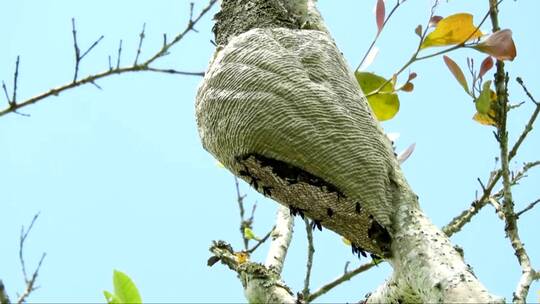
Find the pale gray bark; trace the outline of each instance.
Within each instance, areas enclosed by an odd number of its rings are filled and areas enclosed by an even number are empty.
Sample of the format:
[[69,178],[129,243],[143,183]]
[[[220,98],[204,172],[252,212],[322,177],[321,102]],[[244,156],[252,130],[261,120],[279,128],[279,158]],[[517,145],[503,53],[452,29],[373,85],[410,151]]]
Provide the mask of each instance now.
[[294,218],[290,215],[287,207],[282,205],[278,207],[278,210],[276,218],[276,225],[271,236],[272,240],[270,244],[270,248],[267,254],[265,265],[268,268],[273,268],[276,272],[281,274],[284,262],[292,237],[294,222]]
[[[390,143],[376,120],[343,57],[326,30],[312,0],[306,2],[308,11],[301,17],[299,11],[291,8],[300,1],[223,0],[222,8],[215,27],[218,47],[197,94],[196,115],[203,146],[235,174],[249,182],[258,190],[298,213],[305,214],[323,226],[351,240],[355,247],[386,257],[395,269],[392,278],[369,298],[370,302],[410,301],[423,302],[492,302],[498,300],[486,291],[442,232],[430,223],[420,210],[416,197],[403,177]],[[237,22],[245,16],[247,22]]]
[[209,261],[208,265],[212,266],[218,261],[224,264],[237,273],[244,289],[244,293],[247,300],[251,303],[296,303],[296,298],[291,290],[281,280],[281,273],[284,261],[286,257],[292,236],[293,228],[293,220],[287,208],[283,206],[278,209],[276,220],[276,225],[272,233],[272,238],[266,262],[264,265],[250,261],[248,256],[243,260],[238,258],[239,253],[235,253],[230,245],[222,241],[216,242],[211,246],[210,250],[213,254]]

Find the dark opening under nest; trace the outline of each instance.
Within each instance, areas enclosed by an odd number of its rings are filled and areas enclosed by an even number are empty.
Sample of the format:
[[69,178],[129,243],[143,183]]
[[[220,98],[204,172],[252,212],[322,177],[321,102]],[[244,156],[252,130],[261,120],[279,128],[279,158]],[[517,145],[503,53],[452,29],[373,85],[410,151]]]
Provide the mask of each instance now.
[[371,253],[375,257],[389,257],[390,253],[391,237],[387,230],[374,219],[362,206],[362,202],[351,199],[335,186],[321,178],[300,168],[279,160],[270,158],[257,154],[250,154],[236,158],[242,168],[236,173],[258,191],[284,205],[289,207],[292,215],[306,216],[312,219],[312,228],[321,230],[323,226],[340,234],[350,241],[353,253],[359,256],[366,256],[366,251]]

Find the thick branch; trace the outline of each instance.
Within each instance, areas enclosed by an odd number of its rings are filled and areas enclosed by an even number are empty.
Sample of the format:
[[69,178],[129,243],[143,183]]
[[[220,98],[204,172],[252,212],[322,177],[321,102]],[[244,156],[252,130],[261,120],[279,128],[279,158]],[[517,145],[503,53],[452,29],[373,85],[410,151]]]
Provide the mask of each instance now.
[[[518,303],[525,303],[534,272],[531,265],[529,257],[520,238],[517,223],[517,217],[515,212],[511,186],[512,186],[509,166],[510,156],[508,148],[508,133],[507,129],[508,101],[508,94],[507,90],[508,76],[505,71],[503,62],[498,60],[496,64],[497,70],[495,76],[495,83],[497,94],[498,111],[497,138],[500,148],[501,170],[504,191],[503,194],[504,201],[503,208],[506,223],[505,228],[506,234],[510,241],[522,270],[522,274],[514,293],[513,302]],[[494,33],[499,30],[498,11],[498,4],[496,0],[489,0],[490,8],[490,15]],[[526,127],[525,136],[528,132]],[[522,143],[519,139],[518,144]]]
[[292,238],[294,220],[289,213],[289,209],[284,206],[279,206],[276,217],[276,226],[272,233],[272,239],[265,263],[265,266],[269,268],[273,268],[276,272],[280,274],[282,270],[284,261]]

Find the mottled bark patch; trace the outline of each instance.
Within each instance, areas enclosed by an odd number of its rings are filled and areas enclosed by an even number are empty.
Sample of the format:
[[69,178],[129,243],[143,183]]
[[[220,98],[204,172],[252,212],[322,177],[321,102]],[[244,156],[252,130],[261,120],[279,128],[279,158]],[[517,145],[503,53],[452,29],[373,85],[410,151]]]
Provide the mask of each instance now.
[[213,30],[217,44],[222,45],[226,45],[230,38],[248,31],[254,28],[280,28],[301,29],[301,16],[296,15],[288,1],[276,0],[271,1],[265,0],[222,0],[221,9],[214,17],[216,21]]
[[[302,169],[282,161],[270,158],[257,154],[250,154],[237,158],[243,169],[238,172],[239,176],[260,192],[289,207],[292,215],[307,216],[312,219],[313,229],[319,229],[323,226],[334,231],[351,231],[351,235],[343,235],[352,242],[353,253],[366,257],[366,251],[381,257],[389,257],[390,253],[391,237],[385,228],[381,225],[361,206],[361,202],[352,200],[335,186],[321,178]],[[347,225],[349,229],[340,229]]]

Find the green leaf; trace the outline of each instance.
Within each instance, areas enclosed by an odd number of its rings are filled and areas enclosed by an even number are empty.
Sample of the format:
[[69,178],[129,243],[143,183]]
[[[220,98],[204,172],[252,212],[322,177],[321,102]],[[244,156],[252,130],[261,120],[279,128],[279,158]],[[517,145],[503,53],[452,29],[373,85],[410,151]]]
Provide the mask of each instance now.
[[120,302],[118,303],[142,303],[142,299],[136,286],[129,276],[124,273],[114,269],[113,279],[114,291],[114,295]]
[[[368,72],[356,72],[355,75],[358,82],[362,90],[365,94],[368,100],[368,102],[378,120],[383,121],[393,118],[399,110],[399,100],[391,81],[389,83],[385,78]],[[381,88],[384,83],[385,85]],[[381,89],[377,92],[380,87]]]
[[477,111],[482,114],[487,114],[489,111],[491,107],[491,92],[490,88],[492,80],[490,80],[483,83],[483,87],[479,97],[476,99],[475,103]]
[[474,120],[484,125],[497,126],[497,112],[498,114],[497,105],[497,100],[496,93],[490,89],[491,84],[491,80],[483,83],[483,87],[479,97],[475,101],[477,112],[473,117]]
[[253,230],[248,227],[245,227],[244,230],[244,237],[249,240],[254,239],[252,240],[260,241],[260,238],[257,237],[253,231]]
[[120,304],[121,302],[119,298],[115,295],[108,291],[103,291],[104,295],[106,299],[107,303],[112,304]]
[[455,78],[460,84],[463,87],[467,94],[471,95],[468,86],[468,84],[464,75],[462,71],[456,62],[455,62],[450,58],[448,56],[444,55],[443,57],[444,61],[448,68]]

